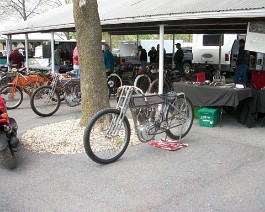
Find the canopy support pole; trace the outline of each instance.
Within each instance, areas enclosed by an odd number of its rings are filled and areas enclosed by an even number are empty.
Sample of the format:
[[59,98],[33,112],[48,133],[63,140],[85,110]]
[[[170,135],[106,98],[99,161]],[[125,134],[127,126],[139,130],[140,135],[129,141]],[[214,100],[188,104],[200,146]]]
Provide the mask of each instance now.
[[25,47],[24,45],[25,49],[26,59],[26,65],[27,71],[29,74],[29,68],[28,53],[28,35],[26,32],[25,37]]
[[160,36],[159,51],[159,91],[158,89],[159,94],[163,94],[163,79],[164,63],[164,25],[160,25],[160,33],[159,38]]
[[54,32],[51,32],[51,63],[52,73],[55,73],[55,63],[54,52],[55,51],[54,44]]
[[173,34],[173,38],[171,39],[173,39],[173,43],[172,56],[172,69],[176,68],[175,67],[174,59],[175,49],[175,34]]
[[11,39],[12,39],[11,35],[7,35],[6,44],[7,56],[7,60],[6,64],[8,65],[8,71],[11,71],[11,69],[9,65],[9,56],[12,50],[12,46]]
[[221,33],[219,36],[219,63],[218,68],[220,72],[221,70],[221,60],[222,48],[223,38],[222,40],[223,37]]
[[110,44],[110,51],[112,51],[112,36],[113,35],[109,34]]

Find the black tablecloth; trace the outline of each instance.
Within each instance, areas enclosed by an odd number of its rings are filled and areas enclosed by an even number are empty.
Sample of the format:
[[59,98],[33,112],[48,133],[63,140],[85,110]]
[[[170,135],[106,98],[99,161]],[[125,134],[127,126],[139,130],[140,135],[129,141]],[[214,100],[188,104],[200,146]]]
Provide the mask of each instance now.
[[253,96],[252,93],[251,88],[236,89],[234,88],[225,88],[221,86],[199,85],[198,86],[190,84],[183,82],[177,82],[173,83],[173,90],[176,92],[182,92],[192,101],[193,105],[200,106],[230,106],[234,107],[238,106],[240,101],[244,100]]
[[255,90],[257,93],[257,102],[258,100],[257,105],[257,112],[261,113],[265,113],[265,90]]

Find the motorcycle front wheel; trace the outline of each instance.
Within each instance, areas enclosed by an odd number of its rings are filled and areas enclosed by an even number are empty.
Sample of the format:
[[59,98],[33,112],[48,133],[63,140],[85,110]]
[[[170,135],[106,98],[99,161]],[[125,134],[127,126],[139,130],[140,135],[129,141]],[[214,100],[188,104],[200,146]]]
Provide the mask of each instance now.
[[123,120],[119,120],[120,111],[116,109],[107,108],[100,111],[92,117],[87,126],[85,130],[83,139],[85,150],[88,156],[95,162],[102,164],[108,164],[114,162],[120,158],[123,154],[127,148],[130,140],[130,135],[131,131],[128,119],[125,116]]
[[50,116],[52,115],[59,109],[60,105],[61,102],[59,93],[55,90],[53,91],[52,87],[50,86],[42,86],[35,90],[32,95],[30,100],[30,104],[33,111],[38,115],[44,117]]
[[7,85],[3,87],[2,88],[0,91],[1,95],[6,101],[6,108],[9,109],[13,109],[17,108],[22,102],[23,100],[23,94],[20,88],[12,85]]

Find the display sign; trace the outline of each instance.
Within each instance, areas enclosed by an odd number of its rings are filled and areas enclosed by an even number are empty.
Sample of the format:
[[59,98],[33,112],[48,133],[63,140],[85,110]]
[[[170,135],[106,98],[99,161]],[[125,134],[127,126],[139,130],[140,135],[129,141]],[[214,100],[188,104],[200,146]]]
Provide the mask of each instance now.
[[256,52],[265,53],[265,22],[249,22],[248,25],[248,29],[246,37],[246,41],[245,48],[247,50]]

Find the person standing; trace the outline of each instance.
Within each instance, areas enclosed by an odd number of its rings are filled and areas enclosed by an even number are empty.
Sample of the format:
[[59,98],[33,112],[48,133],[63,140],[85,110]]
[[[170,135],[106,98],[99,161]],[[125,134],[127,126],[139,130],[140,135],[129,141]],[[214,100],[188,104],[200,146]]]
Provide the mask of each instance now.
[[145,49],[144,50],[140,44],[138,47],[138,52],[140,52],[140,56],[141,66],[142,71],[144,72],[146,71],[147,61],[147,53]]
[[57,47],[57,48],[54,53],[55,65],[55,73],[60,73],[59,70],[60,70],[61,60],[61,55],[62,49],[61,47]]
[[110,51],[110,48],[108,44],[105,44],[104,47],[104,52],[103,54],[105,67],[105,71],[107,75],[108,76],[113,73],[114,69],[114,59],[113,55]]
[[10,53],[9,58],[9,62],[11,66],[16,66],[14,67],[18,68],[24,67],[24,59],[23,55],[19,52],[19,48],[15,47],[13,51]]
[[156,47],[152,47],[150,51],[149,50],[148,55],[150,59],[150,63],[156,63],[157,56],[157,52],[155,48]]
[[[160,46],[158,43],[157,48],[157,57],[156,61],[159,65],[159,56]],[[164,47],[164,65],[165,67],[166,55],[166,51]]]
[[241,78],[242,83],[246,88],[248,81],[248,69],[250,57],[249,52],[244,49],[245,47],[245,41],[244,39],[240,39],[239,42],[239,53],[236,61],[237,69],[233,78],[234,83],[239,83],[239,79]]
[[176,70],[180,71],[181,72],[182,72],[182,68],[184,55],[183,51],[181,47],[181,45],[182,44],[179,43],[175,44],[177,49],[177,50],[174,56],[174,61],[176,66]]
[[73,63],[74,73],[76,74],[76,78],[80,78],[79,66],[78,61],[78,54],[77,45],[74,49],[73,54]]

